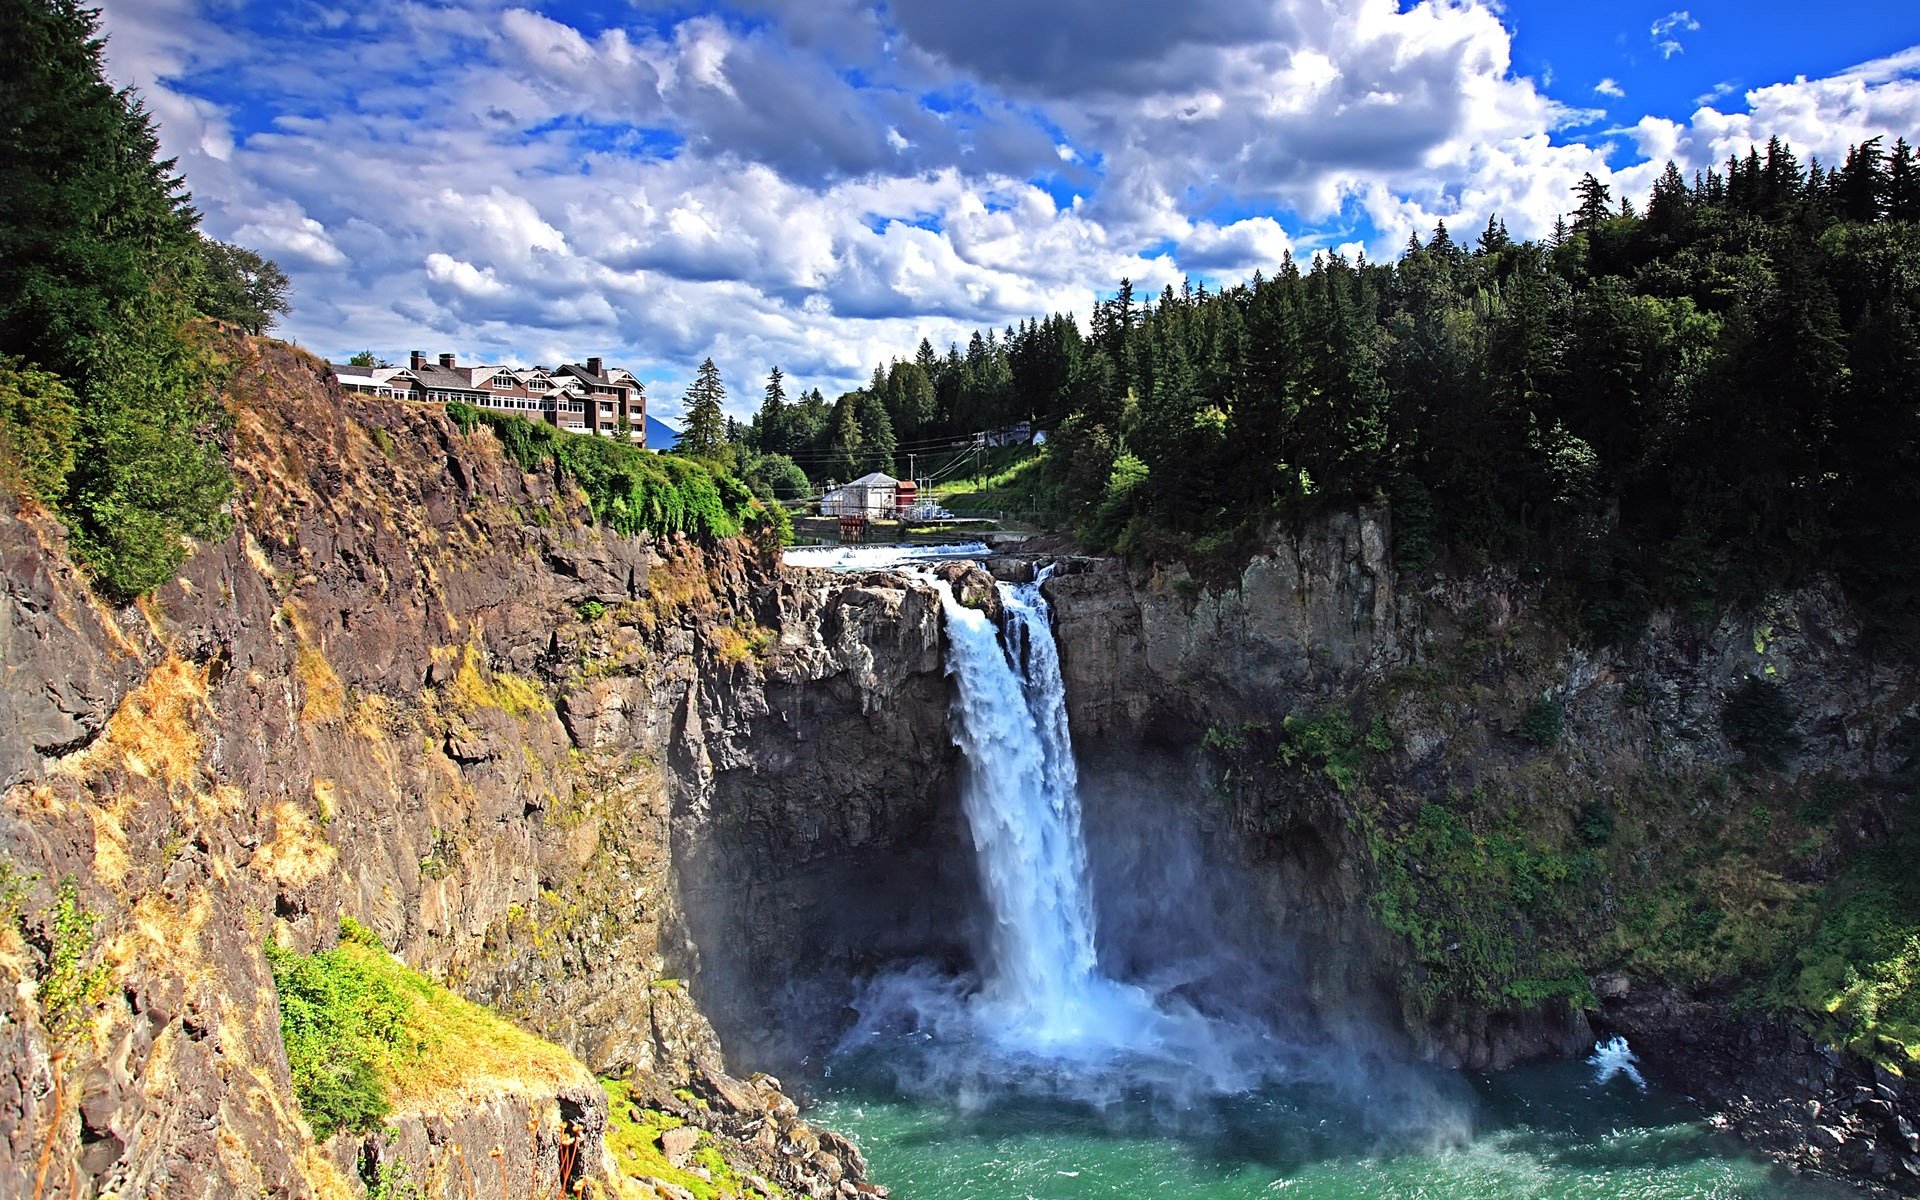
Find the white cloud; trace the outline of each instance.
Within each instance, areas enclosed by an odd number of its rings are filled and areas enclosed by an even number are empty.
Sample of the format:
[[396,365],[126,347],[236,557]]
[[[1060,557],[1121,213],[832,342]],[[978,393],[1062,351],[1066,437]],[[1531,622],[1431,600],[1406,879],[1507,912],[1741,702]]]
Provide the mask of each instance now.
[[1597,94],[1613,98],[1623,98],[1626,94],[1624,88],[1614,79],[1609,76],[1600,80],[1593,90]]
[[1695,107],[1702,107],[1714,104],[1731,95],[1737,90],[1737,85],[1731,81],[1720,81],[1715,84],[1706,92],[1694,98]]
[[1685,50],[1678,38],[1680,33],[1698,31],[1702,25],[1686,10],[1675,10],[1656,20],[1650,25],[1650,37],[1663,58],[1671,58]]
[[[1648,118],[1597,135],[1571,133],[1603,114],[1568,107],[1511,67],[1511,37],[1496,8],[1476,0],[1199,0],[1185,7],[1130,0],[981,0],[985,8],[901,0],[884,10],[852,0],[746,0],[753,23],[698,16],[588,33],[548,14],[481,0],[312,15],[327,36],[304,34],[291,10],[246,9],[266,30],[234,26],[236,9],[207,0],[108,0],[109,59],[119,79],[142,86],[214,235],[250,244],[280,260],[296,281],[290,333],[321,351],[450,349],[466,360],[550,363],[597,353],[634,366],[669,416],[695,363],[715,357],[744,416],[769,365],[829,392],[863,381],[875,361],[1045,312],[1086,312],[1125,275],[1151,293],[1191,272],[1234,280],[1315,245],[1384,256],[1444,219],[1464,241],[1497,212],[1518,237],[1546,233],[1584,171],[1638,197],[1670,156],[1692,171],[1777,132],[1830,162],[1852,140],[1920,128],[1920,49],[1833,76],[1750,89],[1742,112],[1720,112],[1732,84],[1709,94],[1689,121]],[[1613,170],[1609,137],[1631,146],[1638,160]],[[1677,11],[1662,37],[1699,26]],[[1017,8],[1023,36],[1004,34]]]

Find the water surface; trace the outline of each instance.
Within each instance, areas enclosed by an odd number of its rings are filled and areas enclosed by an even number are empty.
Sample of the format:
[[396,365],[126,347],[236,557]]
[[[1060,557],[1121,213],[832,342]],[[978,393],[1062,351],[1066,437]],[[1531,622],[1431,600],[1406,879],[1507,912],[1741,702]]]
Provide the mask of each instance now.
[[1789,1173],[1752,1157],[1730,1136],[1705,1129],[1684,1099],[1636,1089],[1621,1077],[1600,1086],[1591,1067],[1578,1063],[1440,1080],[1432,1128],[1382,1132],[1369,1117],[1364,1096],[1345,1103],[1313,1087],[1277,1087],[1168,1114],[1150,1096],[1103,1108],[1008,1095],[969,1111],[940,1100],[908,1097],[891,1085],[885,1062],[841,1061],[822,1083],[818,1122],[853,1136],[870,1160],[873,1178],[901,1200],[1152,1198],[1166,1200],[1284,1197],[1288,1200],[1800,1200],[1859,1195],[1853,1188]]

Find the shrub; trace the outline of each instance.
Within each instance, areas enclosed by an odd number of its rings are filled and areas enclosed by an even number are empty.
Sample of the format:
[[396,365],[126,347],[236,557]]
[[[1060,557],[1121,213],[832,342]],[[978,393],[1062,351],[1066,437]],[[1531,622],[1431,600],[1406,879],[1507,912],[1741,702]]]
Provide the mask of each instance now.
[[70,877],[61,883],[40,941],[46,964],[40,980],[39,998],[46,1025],[58,1037],[63,1038],[76,1034],[88,1009],[102,1002],[111,977],[109,965],[103,962],[88,967],[84,965],[94,949],[98,916],[81,906],[76,882]]
[[1794,729],[1798,716],[1797,707],[1779,684],[1757,676],[1748,676],[1728,697],[1721,709],[1721,727],[1729,742],[1758,763],[1778,768],[1799,744]]
[[269,942],[265,948],[279,998],[282,1037],[286,1047],[296,1098],[317,1140],[324,1141],[340,1130],[365,1132],[377,1129],[391,1108],[381,1070],[383,1063],[419,1046],[410,1040],[411,1001],[389,976],[349,949],[371,936],[348,919],[342,919],[342,945],[314,955],[300,955]]
[[1516,735],[1522,740],[1537,747],[1546,747],[1558,741],[1564,728],[1564,706],[1558,701],[1547,697],[1534,702],[1523,716],[1515,730]]
[[1596,797],[1585,805],[1578,828],[1581,837],[1588,845],[1599,846],[1607,844],[1613,837],[1616,822],[1612,810],[1603,798]]
[[486,424],[515,463],[529,471],[549,469],[581,487],[595,520],[625,535],[683,533],[713,540],[739,535],[756,500],[740,480],[701,461],[679,456],[660,455],[612,439],[571,434],[515,415],[490,413],[455,401],[447,406],[448,415],[464,433]]
[[54,374],[30,368],[16,359],[0,356],[0,454],[16,463],[25,484],[48,507],[58,508],[65,497],[67,478],[73,468],[75,455],[76,403],[72,391]]

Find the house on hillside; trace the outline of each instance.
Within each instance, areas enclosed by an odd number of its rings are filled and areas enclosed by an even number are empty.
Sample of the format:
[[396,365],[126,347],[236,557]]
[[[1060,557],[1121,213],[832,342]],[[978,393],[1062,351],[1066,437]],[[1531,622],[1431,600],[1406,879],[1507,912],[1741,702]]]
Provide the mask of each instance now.
[[607,371],[598,357],[550,371],[543,367],[519,368],[495,365],[459,365],[454,354],[444,353],[432,362],[421,351],[413,351],[407,368],[371,368],[329,363],[330,371],[343,390],[438,403],[457,401],[493,411],[510,412],[572,432],[617,437],[624,416],[630,442],[645,445],[645,387],[629,371],[616,367]]
[[586,428],[593,432],[615,437],[624,417],[630,440],[644,444],[646,399],[643,387],[631,373],[617,366],[607,370],[601,357],[590,357],[583,363],[565,364],[554,373],[555,377],[569,379],[584,389]]
[[874,472],[842,485],[828,489],[822,497],[820,512],[824,516],[861,517],[872,519],[893,517],[898,510],[901,481],[879,472]]
[[373,367],[350,364],[328,364],[330,370],[343,390],[389,398],[411,398],[417,385],[416,378],[409,369],[386,366]]

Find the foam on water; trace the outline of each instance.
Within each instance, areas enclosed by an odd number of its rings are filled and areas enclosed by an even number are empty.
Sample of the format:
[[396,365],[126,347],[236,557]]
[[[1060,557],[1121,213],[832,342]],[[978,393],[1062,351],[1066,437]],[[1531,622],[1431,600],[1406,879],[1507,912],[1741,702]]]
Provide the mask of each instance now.
[[989,547],[981,541],[951,545],[917,545],[905,544],[803,547],[786,551],[782,558],[785,565],[844,571],[883,570],[912,564],[953,559],[980,558],[990,553]]
[[1639,1089],[1645,1092],[1647,1085],[1637,1066],[1637,1057],[1631,1050],[1625,1036],[1615,1036],[1603,1042],[1596,1042],[1594,1054],[1587,1059],[1588,1064],[1595,1068],[1595,1085],[1604,1085],[1617,1076],[1624,1076]]

